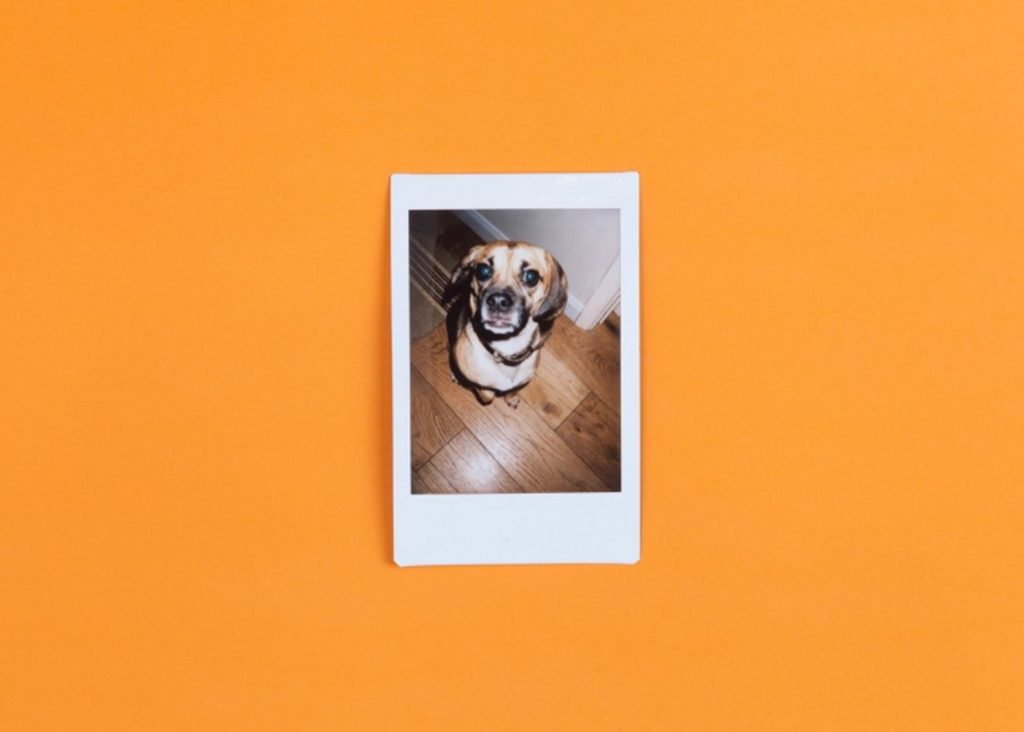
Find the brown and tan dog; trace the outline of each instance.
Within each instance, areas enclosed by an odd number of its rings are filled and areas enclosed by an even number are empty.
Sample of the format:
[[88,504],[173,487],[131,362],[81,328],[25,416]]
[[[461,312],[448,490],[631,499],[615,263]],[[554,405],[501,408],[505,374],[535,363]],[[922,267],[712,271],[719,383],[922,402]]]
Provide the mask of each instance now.
[[510,406],[517,407],[519,402],[518,392],[533,378],[539,359],[539,351],[551,333],[554,321],[563,311],[567,300],[568,285],[564,271],[550,253],[533,244],[513,241],[496,241],[471,248],[452,276],[448,298],[451,303],[448,318],[449,352],[453,379],[472,390],[482,404],[490,404],[497,395],[503,395]]

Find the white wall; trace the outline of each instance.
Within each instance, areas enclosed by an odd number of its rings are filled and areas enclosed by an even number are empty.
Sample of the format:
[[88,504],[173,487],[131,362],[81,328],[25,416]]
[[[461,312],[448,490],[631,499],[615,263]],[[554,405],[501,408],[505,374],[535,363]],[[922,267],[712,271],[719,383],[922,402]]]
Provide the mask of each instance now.
[[618,260],[620,226],[618,209],[542,209],[514,210],[479,210],[475,213],[486,221],[476,221],[477,234],[490,238],[478,229],[493,226],[492,235],[534,243],[550,251],[563,267],[569,280],[570,302],[568,314],[575,320],[595,295],[606,299],[607,294],[599,293],[599,288],[605,276]]

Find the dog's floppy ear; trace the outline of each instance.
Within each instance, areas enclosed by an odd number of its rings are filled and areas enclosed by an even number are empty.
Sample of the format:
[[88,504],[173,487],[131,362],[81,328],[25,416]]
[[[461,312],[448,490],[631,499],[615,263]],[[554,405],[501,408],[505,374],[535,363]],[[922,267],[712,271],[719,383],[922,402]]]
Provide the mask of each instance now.
[[552,321],[563,312],[567,301],[568,291],[568,285],[567,278],[561,266],[550,254],[546,253],[549,263],[550,281],[547,294],[534,315],[534,320],[539,322]]
[[453,272],[449,282],[446,287],[443,297],[444,302],[447,303],[455,299],[469,280],[473,273],[473,266],[477,256],[482,249],[484,245],[476,245],[470,249]]

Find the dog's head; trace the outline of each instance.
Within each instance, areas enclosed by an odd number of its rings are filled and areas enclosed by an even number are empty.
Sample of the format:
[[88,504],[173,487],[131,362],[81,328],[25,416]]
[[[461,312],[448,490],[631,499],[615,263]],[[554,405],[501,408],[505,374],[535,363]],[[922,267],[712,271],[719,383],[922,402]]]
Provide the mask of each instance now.
[[564,310],[568,289],[566,276],[560,265],[549,252],[537,246],[522,242],[498,241],[472,247],[452,275],[452,289],[467,291],[469,309],[476,325],[493,338],[508,338],[522,331],[531,320],[542,323],[553,320]]

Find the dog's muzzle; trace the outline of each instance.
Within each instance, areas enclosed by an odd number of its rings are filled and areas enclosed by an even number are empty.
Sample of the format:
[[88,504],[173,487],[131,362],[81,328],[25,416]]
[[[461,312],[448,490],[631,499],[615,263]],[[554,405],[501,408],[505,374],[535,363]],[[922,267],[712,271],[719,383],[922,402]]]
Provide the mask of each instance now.
[[481,293],[480,298],[481,305],[479,309],[480,323],[486,330],[497,335],[509,335],[517,332],[525,326],[527,319],[523,299],[512,290],[507,288],[485,290]]

